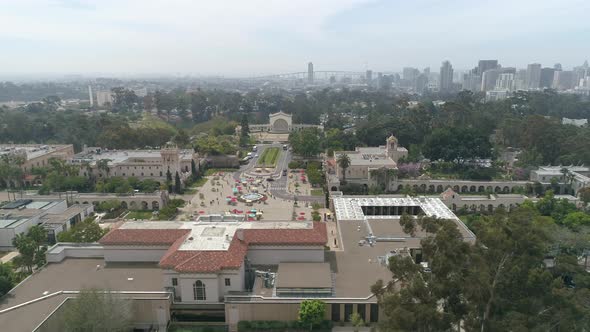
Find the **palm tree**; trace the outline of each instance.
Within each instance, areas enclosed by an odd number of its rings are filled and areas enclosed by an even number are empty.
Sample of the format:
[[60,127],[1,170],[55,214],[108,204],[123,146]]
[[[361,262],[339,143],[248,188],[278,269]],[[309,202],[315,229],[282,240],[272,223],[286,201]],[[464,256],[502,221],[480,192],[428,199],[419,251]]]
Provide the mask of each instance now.
[[351,160],[349,156],[347,154],[343,153],[344,154],[339,155],[337,159],[337,162],[340,168],[341,167],[343,170],[343,183],[346,183],[346,172],[347,168],[351,165]]
[[109,159],[101,159],[96,162],[98,170],[105,173],[107,178],[108,178],[110,171],[108,164],[111,160]]
[[384,167],[380,167],[382,168],[374,169],[370,170],[371,179],[375,179],[376,182],[381,188],[384,192],[388,191],[390,182],[397,174],[397,170],[395,169],[391,169]]

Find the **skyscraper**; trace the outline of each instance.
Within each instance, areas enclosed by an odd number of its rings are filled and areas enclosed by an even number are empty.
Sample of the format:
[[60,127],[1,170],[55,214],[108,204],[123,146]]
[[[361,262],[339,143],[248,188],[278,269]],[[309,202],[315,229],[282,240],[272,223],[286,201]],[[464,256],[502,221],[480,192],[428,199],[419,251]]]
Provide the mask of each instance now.
[[442,92],[449,92],[453,90],[453,68],[450,62],[448,61],[444,61],[441,66],[440,72],[439,87],[439,91]]
[[372,74],[373,74],[372,70],[366,70],[366,73],[365,78],[368,85],[371,85],[372,81]]
[[479,60],[477,70],[478,68],[477,74],[483,76],[483,73],[488,70],[492,69],[496,69],[498,66],[498,60]]
[[496,82],[495,90],[504,91],[513,91],[514,87],[514,76],[516,76],[512,73],[504,73],[500,74]]
[[541,69],[540,80],[540,88],[551,88],[552,86],[554,75],[555,70],[552,68],[546,67]]
[[92,107],[94,103],[92,88],[89,84],[88,86],[89,102],[90,106]]
[[486,92],[494,89],[496,85],[496,82],[500,74],[501,74],[501,70],[497,69],[491,69],[484,71],[482,76],[481,91]]
[[552,85],[553,88],[557,90],[568,90],[573,88],[574,73],[573,71],[555,71],[554,73],[554,77]]
[[314,80],[314,71],[313,64],[314,63],[310,62],[308,64],[308,82],[309,84],[313,84]]
[[526,83],[528,89],[538,89],[540,85],[541,69],[541,64],[535,63],[527,65]]
[[562,65],[560,63],[556,63],[554,66],[554,70],[559,71],[563,70],[562,69]]

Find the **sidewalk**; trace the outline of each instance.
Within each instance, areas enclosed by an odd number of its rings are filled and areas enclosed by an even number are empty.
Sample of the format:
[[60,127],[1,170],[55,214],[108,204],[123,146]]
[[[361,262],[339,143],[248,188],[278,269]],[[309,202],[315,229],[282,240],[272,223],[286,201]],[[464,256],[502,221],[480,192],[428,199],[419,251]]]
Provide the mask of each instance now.
[[12,251],[0,258],[0,262],[2,263],[6,263],[11,261],[13,259],[19,255],[18,251]]

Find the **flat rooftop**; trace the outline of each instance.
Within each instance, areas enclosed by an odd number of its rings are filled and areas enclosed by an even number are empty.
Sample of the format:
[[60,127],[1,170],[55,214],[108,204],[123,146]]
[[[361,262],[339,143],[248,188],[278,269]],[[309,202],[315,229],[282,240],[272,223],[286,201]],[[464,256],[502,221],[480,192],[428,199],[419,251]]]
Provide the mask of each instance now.
[[127,221],[118,228],[121,229],[189,229],[190,233],[179,247],[179,251],[187,250],[198,251],[212,251],[227,250],[235,234],[238,229],[283,229],[287,230],[306,229],[313,229],[313,223],[309,222],[284,221],[280,222],[193,222],[168,221]]
[[329,263],[280,263],[278,267],[276,287],[281,288],[332,288],[332,275]]
[[[76,155],[74,160],[87,161],[93,165],[96,164],[96,161],[104,159],[109,159],[111,164],[128,163],[157,162],[161,162],[161,150],[157,149],[152,150],[102,150],[101,153],[89,152],[83,152]],[[192,150],[179,150],[180,160],[187,159],[192,159]]]
[[[110,263],[106,267],[103,259],[78,259],[68,258],[59,263],[50,263],[24,281],[5,296],[0,299],[0,311],[60,291],[76,291],[89,288],[94,288],[117,291],[163,291],[163,277],[162,270],[155,264],[118,264]],[[0,325],[3,331],[9,331],[13,332],[24,331],[30,332],[48,316],[67,297],[64,295],[52,297],[0,314]]]
[[37,145],[22,145],[0,144],[0,155],[3,155],[13,153],[24,153],[29,161],[30,160],[44,155],[50,153],[57,151],[64,148],[68,147],[68,145],[45,145],[41,144]]
[[429,197],[398,197],[376,196],[359,196],[349,197],[345,196],[339,197],[335,196],[333,200],[334,207],[337,220],[354,220],[377,219],[392,219],[391,215],[381,216],[377,215],[373,216],[367,216],[363,213],[362,206],[390,207],[394,206],[401,207],[407,207],[418,206],[427,216],[448,219],[458,219],[454,214],[439,198]]

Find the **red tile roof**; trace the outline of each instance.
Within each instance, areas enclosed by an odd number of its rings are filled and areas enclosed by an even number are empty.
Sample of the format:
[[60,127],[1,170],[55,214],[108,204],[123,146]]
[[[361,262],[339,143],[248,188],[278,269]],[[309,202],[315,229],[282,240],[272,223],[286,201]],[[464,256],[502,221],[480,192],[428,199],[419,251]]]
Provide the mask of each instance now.
[[244,239],[248,244],[259,245],[325,245],[327,241],[327,233],[325,224],[320,222],[313,222],[313,229],[244,229]]
[[171,245],[180,238],[190,233],[190,229],[125,229],[117,228],[112,230],[99,240],[99,243],[105,245],[124,245],[147,246],[160,246]]
[[312,229],[243,229],[243,241],[235,234],[227,250],[204,251],[192,250],[179,250],[191,229],[148,229],[114,229],[99,241],[102,245],[160,245],[167,244],[171,246],[161,259],[159,264],[161,268],[173,269],[178,272],[195,273],[210,273],[226,269],[237,269],[241,267],[248,249],[248,245],[324,245],[327,241],[327,233],[325,224],[314,221]]

